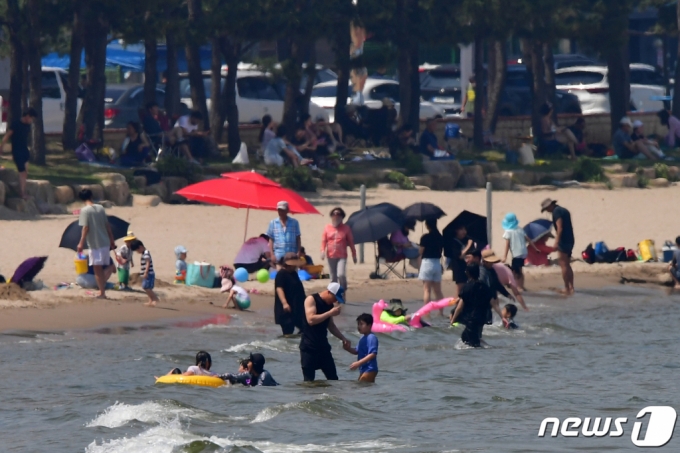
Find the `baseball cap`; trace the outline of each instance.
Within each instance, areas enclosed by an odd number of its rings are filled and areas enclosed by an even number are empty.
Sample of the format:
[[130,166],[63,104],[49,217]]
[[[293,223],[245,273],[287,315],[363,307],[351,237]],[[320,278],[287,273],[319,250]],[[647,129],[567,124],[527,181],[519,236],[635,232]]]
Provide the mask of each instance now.
[[284,210],[288,211],[289,209],[289,205],[287,201],[279,201],[277,204],[277,210]]
[[622,125],[627,125],[632,127],[633,125],[633,124],[629,117],[625,116],[623,117],[622,117],[619,123]]
[[333,282],[328,285],[327,290],[333,294],[338,302],[342,304],[346,303],[345,302],[344,296],[345,290],[341,287],[339,283],[335,282]]
[[256,372],[260,373],[264,370],[265,360],[264,356],[262,354],[256,353],[251,353],[249,357],[249,359],[253,366],[253,368]]
[[500,258],[495,255],[494,251],[490,249],[487,249],[482,251],[482,260],[487,262],[490,263],[496,263],[501,261]]

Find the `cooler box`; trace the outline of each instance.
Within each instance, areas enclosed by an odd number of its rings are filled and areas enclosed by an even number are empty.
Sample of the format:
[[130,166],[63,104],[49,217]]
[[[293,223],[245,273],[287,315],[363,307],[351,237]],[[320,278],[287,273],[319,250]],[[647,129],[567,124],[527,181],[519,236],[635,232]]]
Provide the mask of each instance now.
[[85,274],[88,272],[88,257],[85,255],[78,255],[78,253],[74,259],[74,262],[76,274],[76,275]]

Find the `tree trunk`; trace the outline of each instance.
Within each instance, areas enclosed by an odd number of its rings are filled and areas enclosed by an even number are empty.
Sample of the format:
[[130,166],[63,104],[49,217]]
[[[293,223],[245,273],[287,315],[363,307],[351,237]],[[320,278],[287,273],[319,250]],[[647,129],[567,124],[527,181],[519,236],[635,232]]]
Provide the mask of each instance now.
[[[675,69],[674,84],[674,90],[672,102],[673,116],[680,118],[680,64],[676,63],[680,61],[680,44],[677,49],[677,56]],[[678,30],[680,30],[680,0],[676,4],[676,14],[677,18]]]
[[8,122],[8,126],[15,120],[20,119],[23,106],[22,98],[24,75],[24,65],[25,61],[24,46],[21,37],[21,27],[23,23],[19,9],[18,0],[7,0],[7,16],[9,33],[10,53],[10,80]]
[[144,85],[144,104],[157,101],[156,88],[158,80],[157,67],[157,41],[155,37],[147,36],[144,42],[145,52]]
[[191,91],[191,95],[193,106],[193,110],[197,110],[202,114],[205,125],[209,121],[205,90],[202,73],[200,54],[200,40],[195,36],[202,32],[201,26],[202,10],[202,4],[201,0],[188,0],[187,4],[189,13],[188,22],[189,32],[188,41],[186,47],[186,55]]
[[485,130],[495,132],[499,111],[500,97],[505,85],[505,79],[507,67],[507,48],[505,40],[495,40],[490,43],[489,52],[488,71],[489,75],[487,101],[488,99],[488,107],[484,126]]
[[344,23],[338,28],[334,34],[334,43],[333,47],[336,57],[336,71],[338,78],[334,116],[335,122],[342,123],[346,115],[347,100],[349,96],[349,84],[350,60],[349,56],[350,42],[350,35],[347,31],[349,28],[349,23]]
[[531,88],[532,122],[533,136],[541,138],[541,116],[540,111],[542,106],[545,102],[545,67],[543,61],[543,47],[540,42],[533,40],[527,40],[527,68],[531,67],[530,72],[531,77],[530,84]]
[[411,82],[412,78],[413,65],[411,60],[413,53],[410,43],[403,41],[398,47],[398,61],[399,83],[399,125],[410,125],[416,133],[420,130],[418,121],[412,121],[413,117],[412,112],[413,90],[413,86]]
[[31,152],[32,162],[38,165],[46,165],[45,144],[42,109],[42,75],[40,38],[41,34],[40,15],[40,6],[38,0],[28,0],[27,5],[29,16],[28,51],[30,68],[29,73],[30,97],[30,106],[36,110],[37,114],[32,127],[32,147]]
[[76,148],[77,144],[76,138],[77,132],[78,98],[80,91],[79,85],[80,81],[80,72],[83,44],[83,1],[76,1],[74,5],[74,13],[72,25],[69,69],[68,80],[64,110],[64,118],[62,138],[63,150],[72,150]]
[[96,16],[87,18],[84,28],[85,48],[85,57],[87,77],[87,84],[82,107],[79,114],[79,120],[85,127],[84,140],[92,140],[103,139],[104,121],[104,103],[106,80],[105,70],[106,60],[107,35],[110,27],[108,22],[99,12]]
[[484,79],[483,75],[484,71],[483,62],[483,52],[484,40],[482,35],[478,34],[475,38],[474,43],[474,58],[475,84],[474,116],[473,121],[473,143],[475,148],[479,150],[483,149],[484,143],[483,115],[484,103]]
[[304,92],[301,97],[300,106],[301,114],[309,114],[309,106],[311,98],[311,93],[315,83],[316,73],[316,43],[312,42],[309,49],[309,56],[305,73],[307,77]]
[[22,78],[25,82],[22,84],[21,95],[21,111],[27,110],[29,103],[30,90],[29,87],[29,81],[30,77],[29,72],[29,62],[30,58],[29,51],[27,44],[24,44],[24,54],[22,72]]
[[284,74],[287,80],[287,84],[284,99],[284,106],[283,123],[286,127],[288,133],[293,135],[299,113],[298,110],[298,99],[300,95],[299,89],[301,82],[301,45],[294,37],[290,44],[290,52],[287,60],[283,62]]
[[608,70],[609,88],[611,130],[614,131],[618,126],[621,119],[627,115],[630,103],[630,88],[629,75],[628,52],[628,39],[625,39],[625,45],[607,52],[606,58]]
[[214,37],[212,40],[211,61],[211,80],[212,84],[211,99],[210,122],[210,128],[213,139],[216,143],[220,143],[222,136],[224,126],[225,114],[225,110],[222,102],[221,81],[221,75],[222,57],[221,52],[220,37]]
[[[547,42],[543,44],[544,81],[545,97],[547,102],[548,102],[554,107],[556,104],[555,68],[551,42]],[[553,108],[553,121],[558,125],[557,116],[556,108]]]
[[406,117],[408,122],[408,123],[414,127],[414,131],[419,131],[420,127],[420,86],[419,63],[419,45],[417,41],[414,41],[410,50],[410,72],[409,76],[410,88],[410,108]]
[[222,41],[222,51],[228,69],[224,87],[222,93],[223,97],[222,102],[228,124],[228,149],[231,157],[235,157],[239,150],[241,142],[239,127],[239,118],[238,107],[236,101],[236,87],[237,69],[241,54],[241,44],[233,42],[227,38]]
[[166,32],[167,63],[165,89],[165,107],[166,113],[171,119],[179,116],[180,112],[181,102],[179,80],[179,76],[176,35],[175,31]]

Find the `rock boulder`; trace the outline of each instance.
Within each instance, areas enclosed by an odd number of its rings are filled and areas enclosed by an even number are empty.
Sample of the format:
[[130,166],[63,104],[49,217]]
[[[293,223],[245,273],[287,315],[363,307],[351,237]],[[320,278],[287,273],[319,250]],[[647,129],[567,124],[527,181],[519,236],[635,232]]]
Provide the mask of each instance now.
[[20,198],[7,198],[5,205],[10,209],[18,212],[38,216],[40,212],[34,200],[30,198],[25,200]]
[[92,176],[95,178],[102,180],[102,182],[110,181],[111,182],[126,182],[126,179],[124,175],[117,173],[97,173]]
[[151,185],[145,187],[144,192],[145,195],[155,195],[165,202],[169,201],[168,200],[168,191],[166,186],[164,182],[159,183]]
[[633,188],[638,187],[638,176],[633,173],[613,173],[608,175],[610,181],[613,188]]
[[84,185],[74,185],[73,187],[75,198],[77,198],[80,191],[84,189],[88,189],[92,191],[94,201],[100,201],[105,199],[104,189],[102,185],[96,184],[86,184]]
[[4,182],[0,181],[0,206],[4,206],[6,197],[8,192],[6,184]]
[[649,186],[658,188],[661,187],[669,187],[670,183],[669,182],[666,178],[654,178],[656,179],[651,179],[649,182]]
[[486,178],[484,174],[483,169],[480,165],[472,165],[470,166],[463,167],[463,173],[458,182],[458,187],[465,188],[481,188],[485,187],[486,183]]
[[13,193],[17,195],[19,194],[20,187],[19,182],[19,174],[14,169],[5,168],[0,170],[0,181],[6,184],[7,188],[9,189],[8,194]]
[[75,200],[75,195],[72,187],[68,186],[59,186],[54,189],[54,194],[55,202],[60,204],[64,204],[66,205],[71,203]]
[[491,183],[493,190],[498,190],[507,191],[512,189],[512,178],[510,172],[497,172],[495,173],[490,173],[486,175],[487,181]]
[[134,176],[134,184],[136,188],[140,190],[144,190],[146,188],[147,184],[147,179],[145,176],[141,175],[139,176]]
[[41,203],[54,204],[55,200],[54,189],[50,182],[46,180],[30,180],[30,179],[26,181],[26,191],[27,195],[33,197],[37,203]]
[[168,199],[167,202],[172,203],[181,203],[185,201],[185,199],[179,195],[175,195],[175,192],[189,185],[189,181],[185,178],[179,177],[166,177],[162,179],[167,188],[168,196],[167,194]]
[[128,184],[125,181],[121,182],[104,181],[104,190],[106,199],[112,202],[118,206],[124,206],[128,204],[130,196],[130,192]]
[[141,195],[133,194],[132,197],[132,206],[137,207],[139,206],[144,207],[154,207],[158,206],[161,202],[161,198],[157,195]]

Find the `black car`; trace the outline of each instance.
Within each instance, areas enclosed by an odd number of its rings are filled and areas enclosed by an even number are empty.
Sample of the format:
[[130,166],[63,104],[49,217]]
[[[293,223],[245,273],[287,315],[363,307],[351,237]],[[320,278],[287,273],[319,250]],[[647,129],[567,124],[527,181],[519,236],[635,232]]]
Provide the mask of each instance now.
[[[443,105],[447,115],[459,113],[464,93],[461,81],[459,68],[454,65],[442,65],[435,68],[420,71],[421,91],[421,96],[424,100]],[[499,116],[531,115],[531,97],[529,73],[524,65],[511,65],[507,67],[505,86],[501,96],[499,108]],[[555,109],[557,113],[581,113],[580,103],[577,96],[561,90],[556,90]]]

